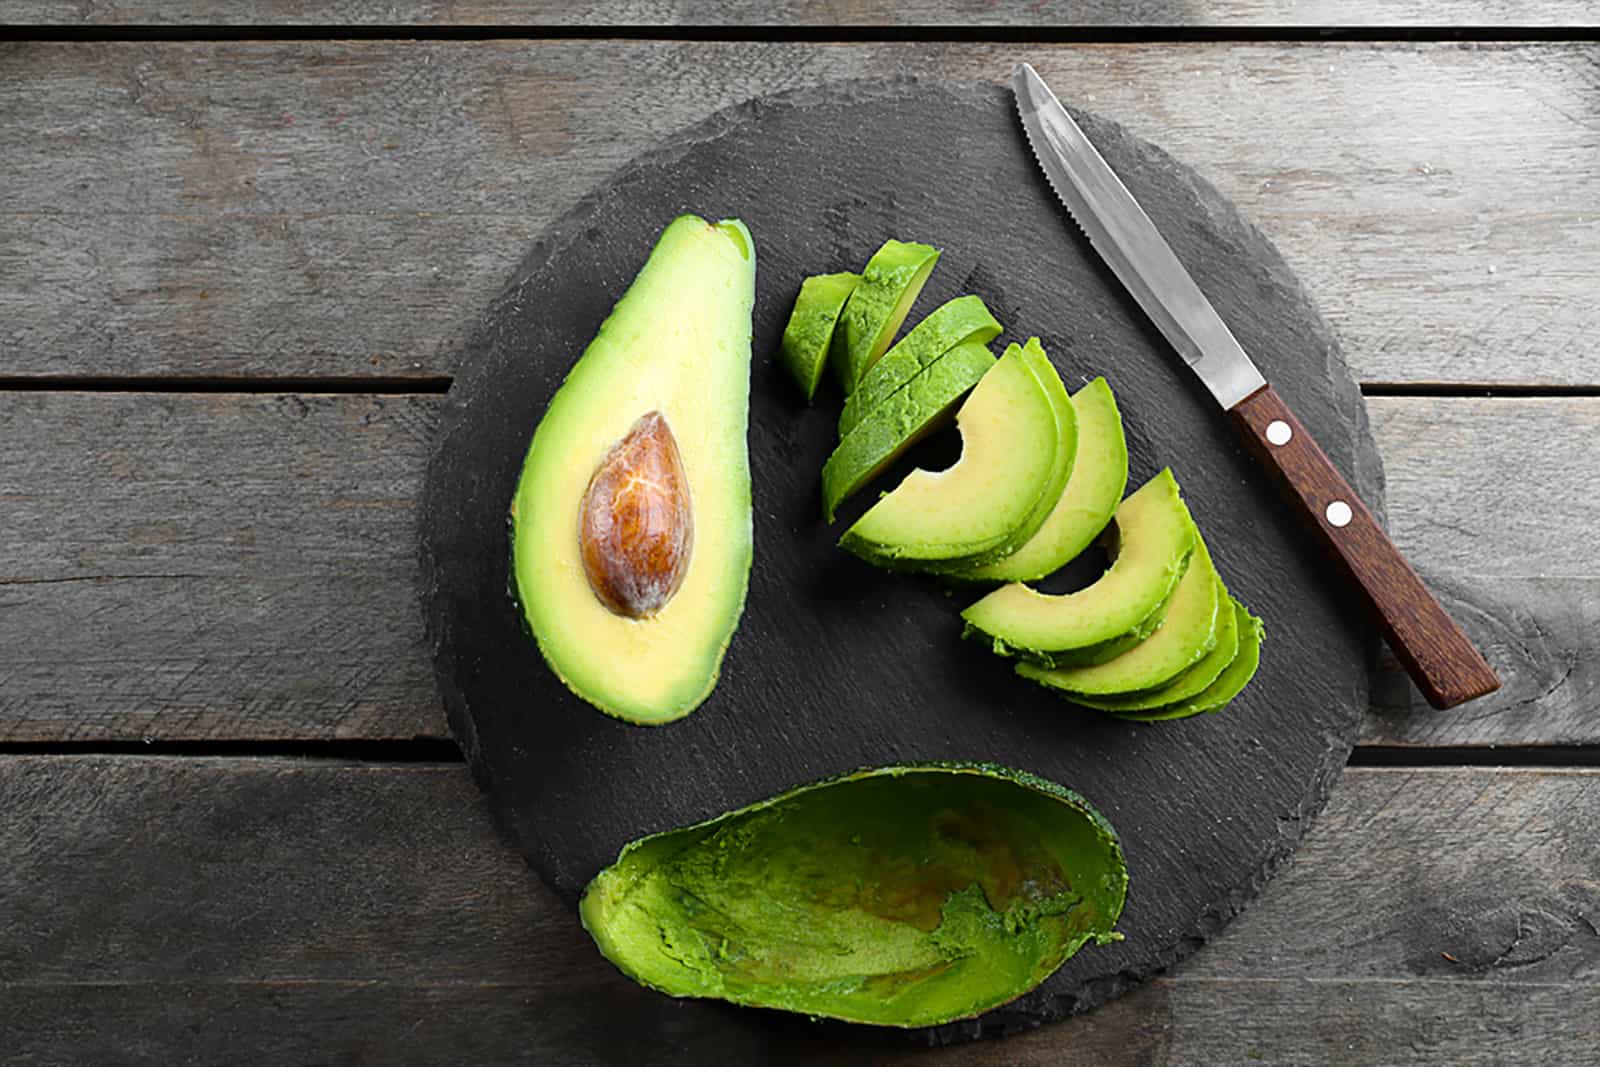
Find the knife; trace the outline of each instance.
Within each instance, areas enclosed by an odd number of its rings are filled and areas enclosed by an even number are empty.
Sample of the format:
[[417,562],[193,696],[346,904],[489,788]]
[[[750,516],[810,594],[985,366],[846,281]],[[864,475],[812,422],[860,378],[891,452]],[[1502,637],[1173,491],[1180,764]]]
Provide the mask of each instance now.
[[1448,708],[1497,690],[1502,683],[1482,655],[1428,589],[1345,479],[1253,363],[1141,207],[1034,69],[1024,62],[1014,71],[1013,86],[1022,125],[1036,158],[1057,195],[1109,267],[1229,415],[1258,459],[1273,475],[1347,574],[1361,588],[1392,650],[1433,707]]

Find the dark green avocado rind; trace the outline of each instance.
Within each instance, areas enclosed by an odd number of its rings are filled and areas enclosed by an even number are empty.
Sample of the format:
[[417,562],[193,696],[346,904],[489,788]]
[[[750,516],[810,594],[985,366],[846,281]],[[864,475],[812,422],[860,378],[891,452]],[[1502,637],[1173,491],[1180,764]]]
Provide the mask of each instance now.
[[824,465],[822,473],[823,514],[832,523],[838,505],[893,463],[898,457],[938,425],[996,362],[994,355],[982,344],[968,343],[950,350],[880,405],[839,444]]
[[843,391],[848,397],[873,364],[889,346],[938,260],[941,252],[928,245],[891,239],[880,246],[861,272],[861,280],[847,302],[834,333],[831,349],[831,360]]
[[581,920],[605,956],[636,981],[674,996],[712,997],[748,1005],[892,1027],[924,1027],[980,1015],[1035,988],[1084,944],[1119,940],[1114,928],[1126,898],[1127,871],[1115,830],[1085,799],[1067,788],[1021,771],[978,763],[929,763],[866,769],[803,787],[695,825],[634,841],[590,883],[579,906]]
[[966,295],[948,301],[930,313],[874,363],[847,399],[840,417],[838,434],[843,438],[879,405],[952,348],[965,343],[988,343],[1003,330],[978,296]]
[[809,402],[813,399],[826,366],[837,323],[847,301],[859,282],[860,276],[850,271],[809,277],[804,280],[782,337],[780,351],[784,364]]
[[1261,620],[1253,616],[1236,599],[1233,603],[1238,635],[1238,651],[1234,659],[1210,686],[1194,697],[1177,703],[1143,711],[1112,712],[1120,717],[1132,721],[1149,722],[1179,719],[1201,714],[1221,711],[1241,692],[1253,677],[1259,666],[1261,645],[1264,641],[1264,627]]
[[1069,699],[1085,706],[1108,712],[1127,712],[1148,710],[1188,700],[1208,688],[1236,658],[1239,646],[1237,601],[1231,599],[1219,577],[1218,591],[1222,607],[1217,620],[1216,644],[1203,658],[1171,681],[1159,687],[1129,694],[1094,696],[1070,693]]

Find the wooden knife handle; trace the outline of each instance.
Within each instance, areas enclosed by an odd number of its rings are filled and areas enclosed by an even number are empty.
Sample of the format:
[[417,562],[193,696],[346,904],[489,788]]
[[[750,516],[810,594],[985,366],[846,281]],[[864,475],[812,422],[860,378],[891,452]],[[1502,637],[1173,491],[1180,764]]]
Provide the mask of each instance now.
[[1293,500],[1297,501],[1331,553],[1364,592],[1393,651],[1434,708],[1448,708],[1497,690],[1502,682],[1472,642],[1438,602],[1317,443],[1269,384],[1236,405],[1230,413],[1259,457]]

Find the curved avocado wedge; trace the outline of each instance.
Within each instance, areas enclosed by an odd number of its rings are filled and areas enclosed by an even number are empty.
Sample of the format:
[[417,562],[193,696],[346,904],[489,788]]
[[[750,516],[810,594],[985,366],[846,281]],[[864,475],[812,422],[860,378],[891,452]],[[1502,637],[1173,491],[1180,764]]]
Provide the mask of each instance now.
[[808,277],[804,280],[782,337],[780,349],[783,362],[809,402],[813,399],[822,377],[839,317],[860,280],[860,275],[849,272]]
[[915,470],[868,511],[842,536],[839,545],[873,564],[892,568],[918,570],[956,568],[988,561],[1006,554],[1030,535],[1038,503],[1057,472],[1058,432],[1055,408],[1022,349],[1013,344],[985,375],[956,414],[964,448],[958,462],[939,472]]
[[987,344],[1003,330],[978,296],[966,295],[948,301],[930,313],[872,365],[845,403],[839,422],[839,435],[844,437],[880,404],[952,348],[965,343]]
[[1070,397],[1077,423],[1077,448],[1069,480],[1047,518],[1030,539],[1010,555],[962,576],[976,581],[1023,582],[1044,578],[1081,554],[1109,523],[1127,487],[1128,457],[1121,417],[1108,382],[1102,377],[1091,381]]
[[1042,594],[1019,582],[1004,586],[969,606],[963,613],[967,635],[989,642],[997,654],[1030,657],[1092,646],[1118,638],[1146,622],[1173,591],[1186,570],[1198,535],[1170,469],[1165,469],[1122,502],[1115,515],[1118,545],[1115,559],[1101,578],[1081,591],[1062,595]]
[[642,269],[559,387],[534,431],[511,506],[512,588],[528,628],[549,665],[573,692],[607,714],[638,724],[666,723],[689,713],[709,695],[743,610],[752,555],[751,485],[746,440],[755,262],[752,237],[742,223],[684,216],[667,225]]
[[1237,602],[1232,600],[1220,579],[1218,583],[1219,607],[1215,645],[1204,657],[1162,686],[1141,692],[1117,695],[1099,696],[1073,694],[1069,697],[1076,703],[1099,710],[1117,713],[1148,710],[1188,700],[1210,686],[1236,657],[1239,645]]
[[1147,710],[1115,712],[1118,716],[1129,720],[1147,722],[1173,720],[1222,710],[1244,689],[1259,667],[1261,646],[1264,639],[1264,628],[1261,620],[1249,614],[1242,604],[1232,601],[1238,636],[1238,651],[1234,659],[1208,687],[1189,699]]
[[928,764],[870,769],[801,788],[699,824],[634,841],[590,883],[579,905],[580,918],[603,954],[630,978],[671,996],[716,998],[739,1004],[891,1027],[924,1027],[976,1016],[1033,989],[1085,944],[1113,942],[1127,887],[1127,870],[1114,829],[1081,796],[1024,772],[986,765]]
[[[1022,347],[1022,354],[1029,364],[1049,400],[1055,417],[1057,446],[1053,469],[1027,520],[1013,535],[1007,558],[1030,540],[1051,515],[1065,488],[1074,469],[1077,451],[1078,432],[1076,411],[1060,377],[1037,337],[1031,337]],[[959,565],[954,567],[936,566],[931,568],[961,580],[967,580],[987,564],[976,567]]]
[[835,372],[846,395],[850,394],[866,373],[889,346],[920,292],[940,255],[937,249],[925,244],[903,242],[891,239],[877,250],[862,271],[861,280],[847,302],[833,337],[831,349]]
[[1096,666],[1045,669],[1029,663],[1019,663],[1016,672],[1045,686],[1068,694],[1111,695],[1142,691],[1163,685],[1204,657],[1215,645],[1219,608],[1218,577],[1202,539],[1197,539],[1191,560],[1172,595],[1164,621],[1152,634],[1120,655]]
[[971,343],[954,347],[876,408],[841,441],[822,468],[822,484],[825,520],[832,523],[838,505],[893,463],[896,459],[933,429],[943,424],[951,408],[977,384],[997,361],[986,345]]

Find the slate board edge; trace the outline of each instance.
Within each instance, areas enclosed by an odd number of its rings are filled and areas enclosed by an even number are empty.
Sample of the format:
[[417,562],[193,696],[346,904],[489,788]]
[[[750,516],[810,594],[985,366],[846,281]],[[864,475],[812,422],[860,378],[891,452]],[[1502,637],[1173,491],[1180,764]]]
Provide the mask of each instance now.
[[[428,463],[418,521],[420,536],[419,590],[427,643],[449,726],[480,790],[491,790],[480,760],[477,734],[453,680],[457,669],[439,600],[437,557],[429,538],[433,509],[449,505],[450,490],[441,473],[451,437],[466,428],[466,396],[476,392],[475,375],[487,373],[485,362],[472,357],[493,347],[495,310],[518,300],[532,276],[581,236],[581,225],[614,187],[650,169],[666,166],[698,145],[714,141],[773,108],[803,109],[810,104],[941,93],[972,97],[1011,108],[1010,89],[988,82],[904,76],[840,81],[742,101],[673,134],[607,176],[544,231],[483,314],[482,323],[458,349],[457,371],[441,412],[435,446]],[[977,1019],[908,1031],[831,1022],[812,1023],[771,1011],[778,1032],[800,1023],[813,1032],[818,1026],[850,1032],[865,1043],[902,1043],[908,1039],[934,1045],[1022,1032],[1094,1008],[1185,959],[1237,916],[1292,856],[1303,834],[1323,809],[1360,731],[1358,720],[1341,734],[1329,736],[1326,754],[1310,786],[1306,802],[1291,828],[1281,834],[1254,872],[1218,905],[1209,909],[1148,968],[1124,971],[1048,998],[1046,1011],[1013,1012],[1002,1006]],[[1352,424],[1356,468],[1345,473],[1380,518],[1384,515],[1384,472],[1361,394],[1345,363],[1336,336],[1297,276],[1264,232],[1203,177],[1150,141],[1143,143],[1150,152],[1167,161],[1194,201],[1227,204],[1239,225],[1268,252],[1267,266],[1276,284],[1311,308],[1315,330],[1326,343],[1325,374],[1337,399],[1340,416]],[[521,841],[514,828],[489,805],[497,830],[538,873],[532,854],[542,843]],[[1068,107],[1096,135],[1140,140],[1116,122]],[[1366,702],[1377,651],[1376,640],[1369,644],[1366,676],[1357,681],[1356,700]]]

